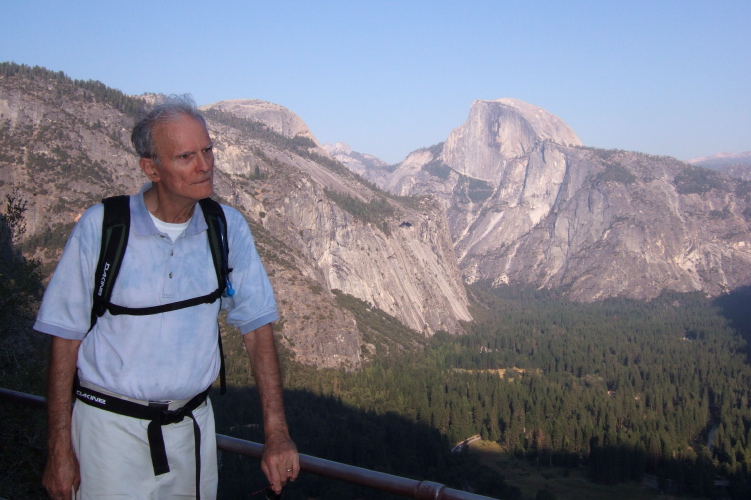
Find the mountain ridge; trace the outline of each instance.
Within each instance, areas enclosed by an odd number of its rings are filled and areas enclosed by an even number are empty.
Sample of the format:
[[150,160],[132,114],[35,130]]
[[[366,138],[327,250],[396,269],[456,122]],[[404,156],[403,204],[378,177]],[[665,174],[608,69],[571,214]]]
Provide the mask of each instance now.
[[[204,109],[216,152],[215,192],[219,200],[239,208],[251,226],[256,244],[276,292],[281,318],[276,327],[280,341],[296,361],[321,367],[355,369],[372,356],[386,354],[391,350],[413,349],[438,330],[462,334],[461,321],[469,321],[468,301],[454,257],[442,212],[428,200],[401,200],[378,190],[334,160],[311,139],[293,131],[284,135],[256,121],[250,121],[214,107]],[[86,208],[108,195],[137,192],[145,181],[139,171],[129,141],[134,114],[117,109],[106,95],[120,95],[104,86],[93,91],[57,73],[33,70],[0,75],[0,194],[7,194],[17,187],[27,203],[27,238],[22,243],[31,254],[53,264],[76,218]],[[365,303],[370,315],[387,314],[409,327],[409,332],[392,337],[355,317],[344,298],[353,297]]]
[[704,157],[695,158],[687,160],[686,162],[694,165],[707,166],[714,164],[727,164],[736,163],[751,164],[751,151],[746,151],[740,153],[720,152]]
[[[666,157],[585,147],[563,120],[533,105],[513,99],[474,102],[467,118],[444,142],[414,151],[402,162],[393,166],[343,145],[320,145],[302,120],[284,107],[255,100],[222,101],[202,107],[217,150],[216,192],[219,198],[240,209],[247,217],[278,293],[283,319],[279,328],[283,343],[298,360],[319,366],[356,368],[373,354],[418,346],[423,338],[441,330],[462,334],[461,322],[472,320],[464,284],[484,281],[565,290],[570,299],[591,301],[620,296],[650,300],[665,289],[720,294],[751,283],[751,185],[745,181]],[[32,70],[0,75],[1,192],[20,185],[28,198],[29,242],[36,255],[52,262],[73,222],[82,209],[110,194],[138,191],[142,183],[129,143],[129,132],[136,110],[159,98],[134,99],[96,82],[72,82],[57,73]],[[372,313],[382,311],[413,329],[408,338],[390,338],[357,320],[345,306],[351,296]]]
[[751,279],[750,188],[744,180],[665,157],[632,152],[584,147],[560,118],[550,119],[549,132],[538,135],[528,120],[524,107],[543,120],[553,116],[509,98],[493,101],[475,101],[465,123],[453,131],[445,143],[415,151],[391,171],[379,169],[363,174],[386,190],[402,195],[430,195],[439,199],[446,211],[457,258],[467,284],[485,279],[499,285],[514,283],[543,288],[565,288],[572,299],[590,301],[616,296],[651,299],[665,289],[687,292],[701,290],[714,296],[748,284]]

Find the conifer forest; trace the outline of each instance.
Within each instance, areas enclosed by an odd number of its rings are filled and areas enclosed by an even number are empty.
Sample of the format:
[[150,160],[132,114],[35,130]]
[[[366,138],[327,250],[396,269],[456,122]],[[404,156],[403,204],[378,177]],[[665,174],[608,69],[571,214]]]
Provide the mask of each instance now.
[[[414,335],[417,351],[395,348],[358,372],[316,370],[285,362],[285,381],[290,424],[303,453],[404,476],[439,481],[458,489],[469,487],[477,493],[500,498],[521,498],[518,490],[504,482],[504,477],[476,462],[470,454],[451,454],[451,447],[475,435],[500,444],[504,452],[543,468],[585,469],[590,482],[613,486],[654,475],[659,491],[708,498],[748,498],[751,473],[751,370],[747,342],[749,329],[748,296],[742,291],[714,300],[699,294],[666,293],[649,302],[615,299],[589,304],[571,303],[555,292],[474,286],[471,290],[476,304],[475,323],[467,324],[468,335],[454,337],[441,332],[427,341]],[[243,423],[259,420],[247,413],[252,405],[239,407],[234,398],[215,398],[220,432],[238,431],[249,440],[262,439],[259,428],[243,428]],[[310,481],[317,498],[354,498],[352,489],[341,485],[332,490],[321,481]],[[231,355],[228,370],[237,387],[249,384],[247,363]],[[368,306],[361,303],[358,325],[368,325]],[[226,459],[225,471],[239,472],[237,460]],[[382,498],[382,494],[358,491],[357,498]]]

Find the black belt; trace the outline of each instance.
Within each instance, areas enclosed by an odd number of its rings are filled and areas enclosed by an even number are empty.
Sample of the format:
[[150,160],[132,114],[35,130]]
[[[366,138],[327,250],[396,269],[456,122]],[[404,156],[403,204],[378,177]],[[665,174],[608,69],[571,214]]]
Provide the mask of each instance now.
[[200,500],[200,470],[201,466],[200,451],[200,430],[192,411],[199,407],[207,398],[210,388],[192,398],[182,407],[176,410],[168,410],[169,403],[155,402],[150,402],[148,406],[83,387],[77,383],[74,390],[77,399],[91,406],[125,416],[149,421],[147,433],[154,474],[159,475],[170,472],[161,426],[180,422],[186,417],[190,417],[193,423],[195,446],[196,476],[196,499]]

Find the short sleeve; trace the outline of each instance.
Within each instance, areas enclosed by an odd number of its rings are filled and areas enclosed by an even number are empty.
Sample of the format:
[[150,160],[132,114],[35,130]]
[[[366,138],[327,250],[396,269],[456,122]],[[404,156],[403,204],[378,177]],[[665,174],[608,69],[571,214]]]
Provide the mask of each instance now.
[[230,280],[235,291],[235,295],[227,302],[228,314],[227,321],[245,334],[262,326],[278,319],[277,307],[272,287],[259,256],[248,224],[238,211],[230,207],[223,206],[228,227],[229,253],[229,264],[232,269]]

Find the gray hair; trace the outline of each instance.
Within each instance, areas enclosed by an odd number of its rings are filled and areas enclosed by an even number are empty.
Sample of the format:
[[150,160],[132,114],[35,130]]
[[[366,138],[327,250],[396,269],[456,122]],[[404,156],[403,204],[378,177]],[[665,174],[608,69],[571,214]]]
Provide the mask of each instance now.
[[139,158],[147,158],[157,160],[156,149],[153,140],[153,130],[156,125],[170,121],[182,115],[189,116],[197,121],[207,128],[205,119],[199,112],[191,95],[189,94],[171,95],[162,103],[158,105],[137,121],[133,128],[131,136],[131,141]]

